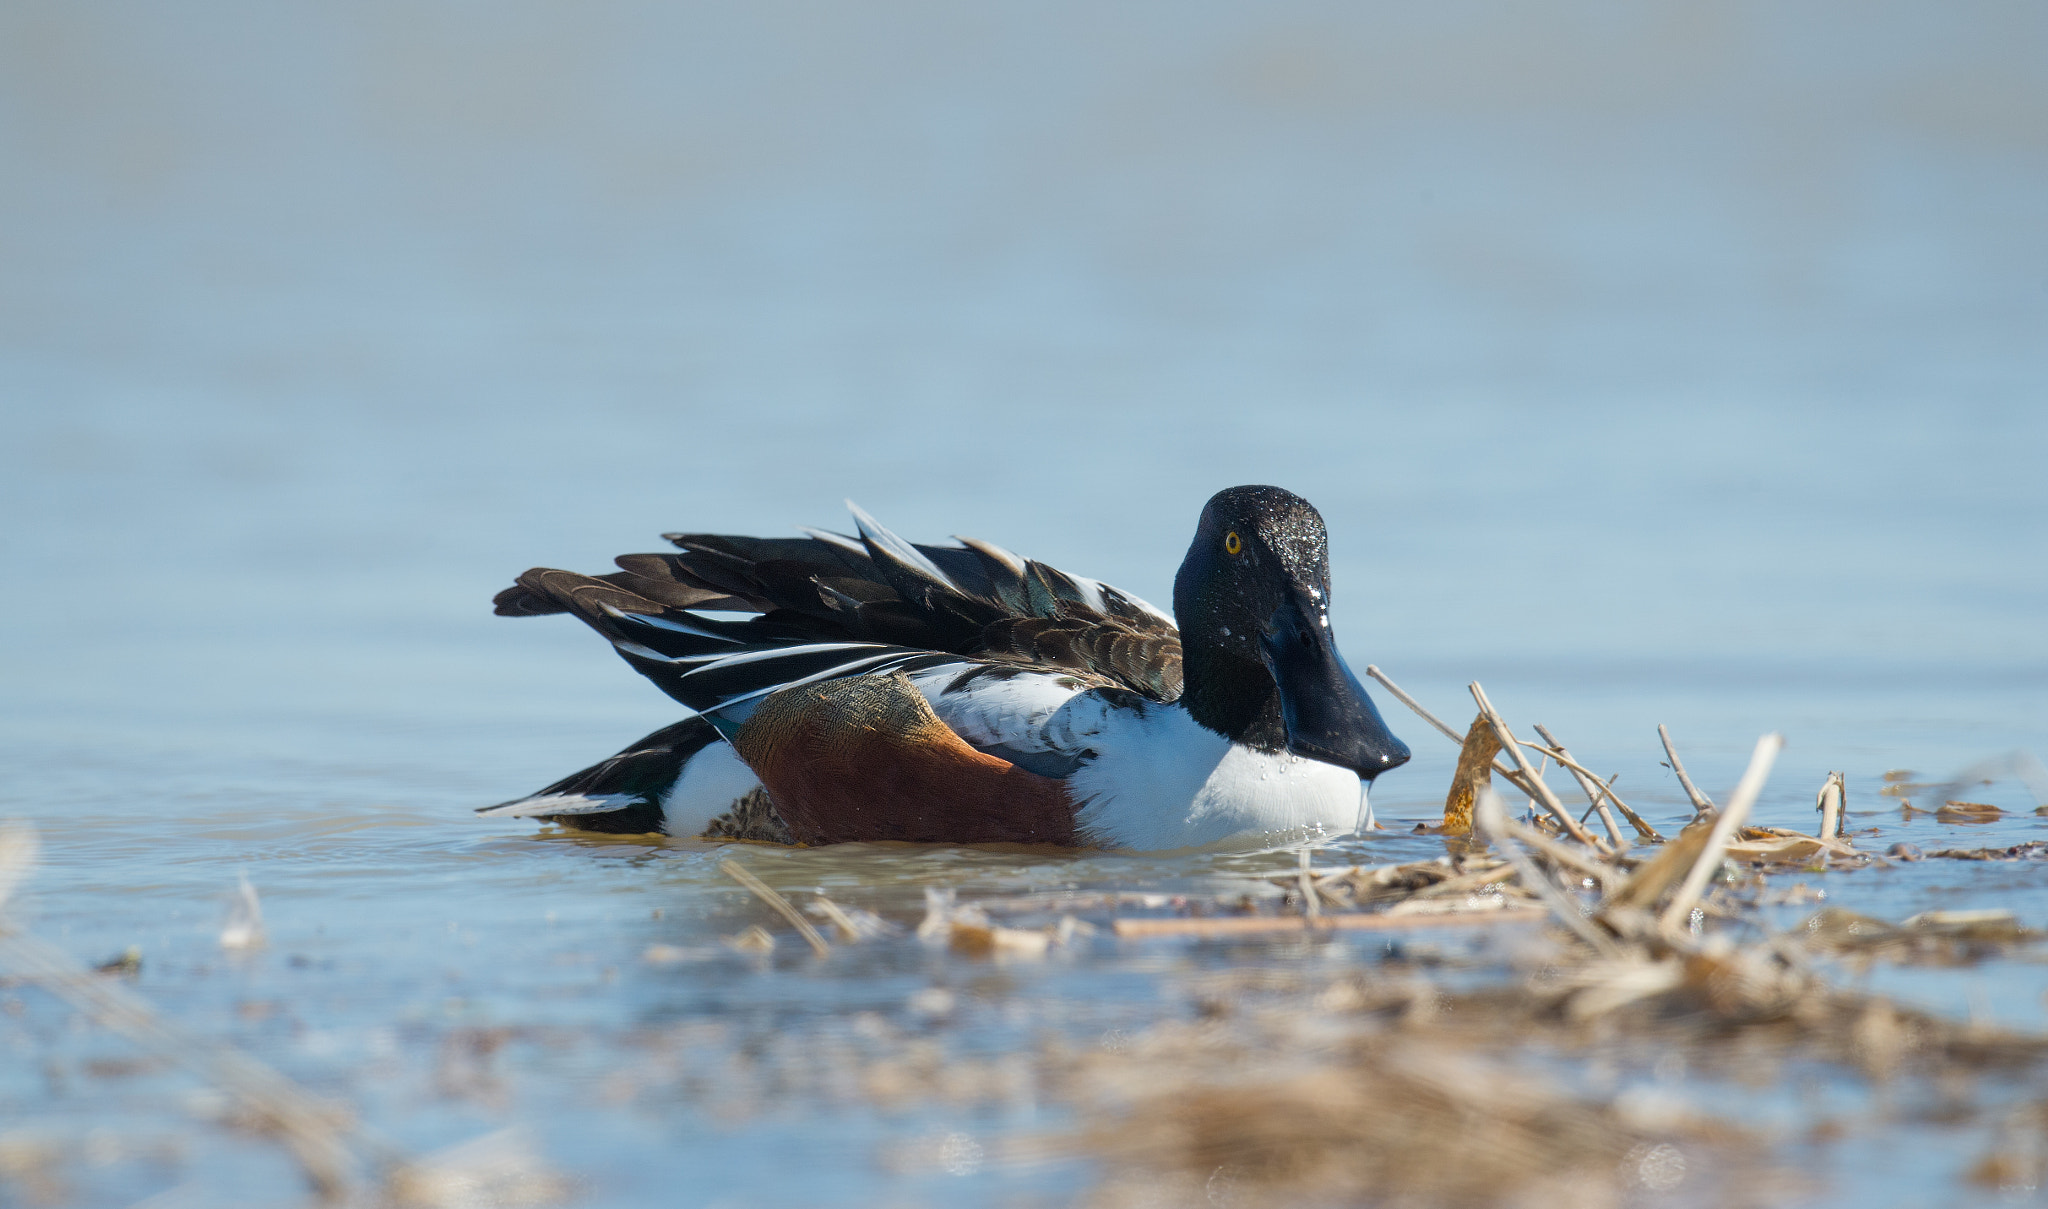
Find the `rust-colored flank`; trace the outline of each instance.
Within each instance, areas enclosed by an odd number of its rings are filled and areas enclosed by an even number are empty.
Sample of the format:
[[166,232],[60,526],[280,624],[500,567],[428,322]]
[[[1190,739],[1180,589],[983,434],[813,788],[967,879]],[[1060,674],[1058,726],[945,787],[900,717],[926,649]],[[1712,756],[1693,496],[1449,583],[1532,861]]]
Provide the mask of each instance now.
[[812,845],[855,841],[893,841],[963,843],[1075,844],[1074,807],[1061,781],[1039,775],[970,747],[934,714],[926,700],[904,676],[852,676],[784,690],[769,696],[732,738],[734,748],[759,777],[796,843]]

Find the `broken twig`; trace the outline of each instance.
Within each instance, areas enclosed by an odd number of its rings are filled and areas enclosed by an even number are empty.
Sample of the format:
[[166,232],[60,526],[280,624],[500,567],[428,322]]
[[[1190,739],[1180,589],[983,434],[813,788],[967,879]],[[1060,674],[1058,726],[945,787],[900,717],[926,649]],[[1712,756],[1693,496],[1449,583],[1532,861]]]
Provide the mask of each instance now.
[[1592,809],[1598,813],[1612,845],[1617,849],[1627,846],[1611,814],[1605,807],[1606,800],[1614,797],[1610,788],[1573,760],[1563,745],[1542,724],[1535,724],[1535,730],[1551,747],[1551,754],[1571,773],[1592,804]]
[[1502,744],[1523,775],[1522,787],[1544,806],[1568,835],[1600,852],[1606,848],[1578,823],[1530,765],[1508,726],[1491,704],[1479,682],[1474,681],[1467,686],[1483,715],[1489,719]]
[[719,864],[722,870],[749,891],[776,910],[792,923],[818,956],[824,956],[830,953],[830,946],[812,924],[803,918],[788,900],[736,861],[726,859]]
[[[1382,671],[1374,665],[1367,665],[1366,674],[1376,680],[1399,700],[1455,744],[1462,746],[1464,741],[1457,732],[1444,723],[1396,684]],[[1516,769],[1496,759],[1492,764],[1493,771],[1525,792],[1533,796],[1533,792]]]
[[1669,764],[1693,806],[1697,816],[1716,809],[1715,804],[1693,783],[1677,753],[1667,728],[1660,722],[1658,731],[1668,758]]
[[1763,736],[1757,742],[1749,764],[1716,821],[1702,851],[1660,919],[1660,925],[1667,934],[1676,932],[1687,920],[1703,894],[1707,883],[1719,869],[1724,851],[1752,807],[1784,742],[1782,735],[1774,732]]
[[1320,915],[1316,917],[1286,916],[1216,917],[1151,919],[1120,918],[1114,921],[1114,933],[1121,938],[1185,936],[1200,938],[1308,931],[1354,930],[1373,931],[1536,922],[1549,914],[1540,908],[1506,907],[1494,909],[1389,916],[1385,913]]

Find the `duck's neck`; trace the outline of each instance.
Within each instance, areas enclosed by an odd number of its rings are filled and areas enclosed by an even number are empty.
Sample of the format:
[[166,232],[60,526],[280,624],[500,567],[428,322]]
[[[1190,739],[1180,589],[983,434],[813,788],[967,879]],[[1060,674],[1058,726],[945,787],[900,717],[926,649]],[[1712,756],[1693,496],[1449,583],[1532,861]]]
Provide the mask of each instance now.
[[1279,751],[1286,747],[1286,735],[1278,688],[1263,663],[1245,660],[1232,651],[1184,639],[1183,660],[1184,685],[1180,703],[1199,724],[1233,741],[1263,751]]

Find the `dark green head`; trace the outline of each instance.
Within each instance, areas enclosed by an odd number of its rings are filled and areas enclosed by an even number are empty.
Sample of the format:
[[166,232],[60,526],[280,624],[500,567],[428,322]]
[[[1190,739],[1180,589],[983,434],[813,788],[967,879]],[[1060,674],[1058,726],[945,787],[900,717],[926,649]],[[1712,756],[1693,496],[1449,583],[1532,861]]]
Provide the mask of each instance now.
[[1196,535],[1174,581],[1174,607],[1183,647],[1185,685],[1182,701],[1198,722],[1234,740],[1267,750],[1284,750],[1350,769],[1366,781],[1409,760],[1409,749],[1388,730],[1367,693],[1338,652],[1329,620],[1330,587],[1326,530],[1320,514],[1304,499],[1274,486],[1240,486],[1216,493],[1203,509]]

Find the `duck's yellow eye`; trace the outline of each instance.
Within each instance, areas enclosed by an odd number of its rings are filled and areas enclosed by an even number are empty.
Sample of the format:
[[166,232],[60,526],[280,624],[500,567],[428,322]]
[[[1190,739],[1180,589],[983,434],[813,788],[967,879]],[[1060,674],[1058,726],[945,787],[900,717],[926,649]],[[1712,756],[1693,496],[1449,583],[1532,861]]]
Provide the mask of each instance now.
[[1238,555],[1242,549],[1242,543],[1238,534],[1234,531],[1228,531],[1224,540],[1224,547],[1227,553],[1233,556]]

